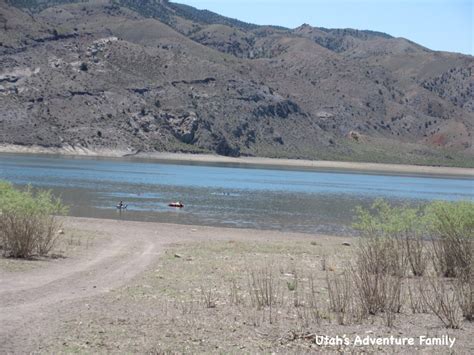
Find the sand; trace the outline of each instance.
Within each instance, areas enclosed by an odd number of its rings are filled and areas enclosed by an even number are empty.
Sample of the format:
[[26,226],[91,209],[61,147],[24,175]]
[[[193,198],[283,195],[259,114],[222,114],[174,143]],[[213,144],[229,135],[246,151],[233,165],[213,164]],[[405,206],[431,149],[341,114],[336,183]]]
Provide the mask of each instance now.
[[247,165],[260,165],[278,167],[303,168],[329,170],[372,172],[402,174],[418,174],[451,176],[468,177],[474,177],[474,169],[468,168],[425,166],[394,164],[365,163],[355,162],[301,160],[295,159],[280,159],[257,157],[242,157],[236,158],[206,154],[189,154],[177,153],[155,152],[147,153],[143,152],[137,153],[132,151],[107,149],[95,150],[68,146],[60,148],[48,148],[36,146],[22,146],[16,145],[0,144],[0,152],[9,153],[36,154],[52,154],[77,156],[106,157],[116,158],[121,157],[128,157],[150,159],[160,161],[199,162],[206,163],[227,163]]

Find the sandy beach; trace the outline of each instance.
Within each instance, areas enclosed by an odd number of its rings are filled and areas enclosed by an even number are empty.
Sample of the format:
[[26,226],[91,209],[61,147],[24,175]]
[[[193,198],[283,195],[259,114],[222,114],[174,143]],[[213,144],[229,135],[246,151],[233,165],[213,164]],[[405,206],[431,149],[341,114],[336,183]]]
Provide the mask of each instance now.
[[50,154],[59,155],[121,158],[125,157],[129,158],[146,159],[161,161],[197,162],[206,163],[227,163],[247,165],[260,165],[277,167],[304,168],[326,170],[359,171],[404,174],[415,174],[438,175],[468,177],[474,177],[474,169],[470,168],[464,168],[410,165],[398,164],[363,163],[359,162],[327,161],[319,161],[292,159],[279,159],[259,157],[241,157],[237,158],[206,154],[191,154],[159,152],[138,152],[123,150],[114,150],[108,149],[94,150],[69,146],[58,148],[48,148],[37,146],[25,146],[6,144],[0,144],[0,152],[7,153],[30,154]]

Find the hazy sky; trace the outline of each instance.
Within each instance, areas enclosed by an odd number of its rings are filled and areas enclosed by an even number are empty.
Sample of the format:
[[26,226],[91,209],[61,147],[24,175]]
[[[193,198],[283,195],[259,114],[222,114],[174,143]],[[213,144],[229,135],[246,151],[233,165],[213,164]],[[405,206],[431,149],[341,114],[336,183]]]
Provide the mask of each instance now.
[[474,55],[473,50],[473,34],[474,30],[473,21],[473,0],[173,0],[171,1],[187,4],[202,9],[207,9],[229,17],[237,18],[243,21],[258,24],[272,24],[293,28],[305,23],[318,27],[367,29],[385,32],[396,37],[405,37],[431,49],[458,52]]

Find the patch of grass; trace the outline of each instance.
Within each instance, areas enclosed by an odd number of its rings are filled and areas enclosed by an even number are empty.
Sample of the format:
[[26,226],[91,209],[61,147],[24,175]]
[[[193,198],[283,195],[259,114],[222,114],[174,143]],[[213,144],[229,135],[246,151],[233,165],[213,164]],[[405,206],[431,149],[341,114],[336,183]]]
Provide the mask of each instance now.
[[400,144],[400,142],[383,139],[369,138],[371,141],[363,142],[356,142],[345,139],[338,142],[342,147],[333,153],[332,159],[336,160],[358,162],[384,163],[399,164],[422,165],[474,168],[474,160],[472,156],[448,149],[436,148],[430,148],[426,146],[412,143]]

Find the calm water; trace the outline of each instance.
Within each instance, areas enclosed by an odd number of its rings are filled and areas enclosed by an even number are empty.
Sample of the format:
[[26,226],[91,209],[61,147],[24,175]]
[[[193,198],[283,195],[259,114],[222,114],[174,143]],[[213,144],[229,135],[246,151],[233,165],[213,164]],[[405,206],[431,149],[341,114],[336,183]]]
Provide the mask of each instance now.
[[[474,199],[474,179],[392,175],[305,170],[295,170],[222,164],[207,165],[118,159],[70,158],[62,157],[0,154],[0,177],[21,186],[26,184],[51,189],[70,206],[70,214],[74,216],[94,217],[189,224],[243,227],[311,232],[350,234],[355,205],[367,206],[377,198],[384,198],[394,203],[422,204],[435,199],[445,200]],[[167,203],[181,199],[185,204],[185,208],[180,210],[169,208]],[[115,206],[119,200],[124,200],[129,206],[127,211],[118,212]]]

